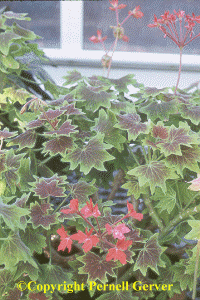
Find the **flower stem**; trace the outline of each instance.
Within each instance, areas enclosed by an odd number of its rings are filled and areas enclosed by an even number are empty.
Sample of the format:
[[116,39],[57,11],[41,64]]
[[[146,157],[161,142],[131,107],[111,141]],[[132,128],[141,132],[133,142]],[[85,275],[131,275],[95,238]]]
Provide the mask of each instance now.
[[195,267],[194,276],[193,289],[192,300],[195,300],[196,296],[196,287],[197,283],[198,271],[199,260],[200,250],[200,240],[198,240],[197,247],[196,258]]
[[98,234],[97,230],[96,230],[92,224],[86,219],[80,211],[77,213],[77,214],[81,216],[91,228],[93,228],[94,231]]
[[178,86],[180,78],[181,73],[182,61],[182,47],[180,47],[180,59],[179,70],[177,82],[174,94],[176,95],[176,93]]
[[153,206],[149,197],[149,196],[144,195],[144,202],[148,209],[150,215],[157,225],[160,230],[163,230],[164,228],[164,227],[161,220],[155,210]]
[[118,31],[117,34],[114,45],[113,50],[109,64],[107,76],[108,79],[110,71],[110,70],[112,62],[112,58],[117,46],[118,38]]
[[67,199],[71,194],[70,192],[67,196],[67,198],[66,196],[62,202],[61,202],[59,206],[57,206],[57,207],[54,211],[53,213],[56,213],[63,205]]

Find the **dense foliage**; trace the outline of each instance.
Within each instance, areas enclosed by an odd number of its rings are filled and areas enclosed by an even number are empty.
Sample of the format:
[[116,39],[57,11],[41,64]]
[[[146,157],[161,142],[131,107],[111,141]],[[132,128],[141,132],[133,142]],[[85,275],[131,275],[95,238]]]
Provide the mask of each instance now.
[[[88,289],[90,296],[100,300],[107,299],[172,299],[174,294],[183,294],[193,289],[194,271],[196,266],[196,275],[200,275],[196,259],[199,249],[195,241],[200,240],[200,197],[199,188],[193,188],[199,170],[200,154],[200,92],[196,84],[184,90],[178,89],[174,96],[175,87],[159,89],[145,87],[137,82],[132,74],[119,79],[110,79],[100,76],[85,77],[75,70],[68,73],[64,87],[59,87],[48,81],[42,83],[55,99],[51,101],[44,101],[22,88],[16,78],[20,78],[21,71],[29,67],[20,62],[19,57],[28,51],[40,56],[42,52],[34,43],[25,43],[38,37],[15,23],[11,26],[4,25],[7,18],[26,19],[25,14],[5,13],[1,15],[0,52],[1,57],[0,74],[0,115],[1,119],[0,142],[0,283],[0,293],[3,300],[36,299],[41,300],[62,299],[61,294],[71,293],[64,288],[59,291],[26,290],[22,292],[15,285],[21,281],[27,283],[31,281],[41,284],[83,284],[86,290],[90,281],[105,284],[139,281],[143,284],[173,284],[173,288],[165,292],[156,290],[99,291]],[[128,200],[126,214],[119,216],[112,213],[115,196],[121,186],[127,190]],[[103,202],[99,194],[101,188],[108,188],[111,180],[112,184],[107,201]],[[77,183],[70,183],[68,177],[75,170]],[[135,87],[135,94],[127,96],[129,84]],[[189,190],[191,180],[193,185]]]

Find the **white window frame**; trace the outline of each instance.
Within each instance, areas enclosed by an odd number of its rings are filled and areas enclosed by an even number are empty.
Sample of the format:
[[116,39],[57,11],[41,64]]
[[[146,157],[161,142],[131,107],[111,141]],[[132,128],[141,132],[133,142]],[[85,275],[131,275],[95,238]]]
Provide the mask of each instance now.
[[[83,1],[60,1],[61,9],[60,17],[61,17],[61,49],[42,49],[48,57],[56,61],[72,61],[76,63],[76,65],[84,63],[100,63],[101,57],[105,54],[104,51],[98,50],[86,50],[82,49],[83,37]],[[171,68],[179,66],[179,54],[172,54],[129,52],[124,52],[118,51],[114,53],[113,59],[113,63],[126,66],[133,65],[143,66],[145,65],[153,69],[159,66],[164,69],[166,66]],[[195,70],[199,70],[200,64],[200,55],[191,55],[183,54],[182,62],[184,69],[189,68]],[[96,32],[93,33],[96,35]]]

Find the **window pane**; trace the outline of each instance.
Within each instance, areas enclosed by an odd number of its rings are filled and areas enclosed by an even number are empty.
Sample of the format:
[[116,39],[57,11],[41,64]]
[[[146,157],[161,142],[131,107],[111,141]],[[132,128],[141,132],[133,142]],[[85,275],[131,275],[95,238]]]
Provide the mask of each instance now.
[[[121,23],[128,14],[128,10],[133,10],[137,5],[141,5],[141,10],[144,14],[144,17],[140,19],[136,19],[132,17],[124,24],[125,33],[129,38],[129,42],[127,43],[120,40],[118,44],[117,50],[120,51],[145,52],[162,53],[179,53],[179,49],[177,45],[168,38],[164,38],[164,34],[157,28],[150,28],[146,25],[153,23],[155,13],[158,18],[163,14],[165,10],[169,10],[171,14],[175,8],[176,11],[183,10],[190,15],[194,12],[196,16],[200,15],[200,6],[199,0],[169,0],[165,1],[153,0],[136,0],[132,1],[128,0],[119,0],[119,4],[127,4],[126,8],[119,10],[119,22]],[[102,49],[100,44],[95,44],[89,41],[89,37],[93,35],[97,36],[97,29],[102,29],[102,36],[109,36],[105,42],[106,50],[110,47],[114,41],[112,30],[109,26],[112,25],[116,26],[115,12],[110,10],[109,7],[111,6],[108,0],[104,0],[102,1],[84,1],[84,26],[83,49],[92,50],[98,50]],[[184,54],[200,54],[200,37],[199,37],[184,48]],[[194,28],[194,36],[200,32],[200,24],[196,24]]]
[[60,48],[60,1],[0,1],[0,9],[5,6],[10,10],[16,13],[28,13],[28,15],[31,19],[31,21],[7,20],[7,24],[11,24],[16,21],[19,25],[27,29],[34,31],[34,33],[44,38],[42,39],[36,40],[40,47],[45,48]]

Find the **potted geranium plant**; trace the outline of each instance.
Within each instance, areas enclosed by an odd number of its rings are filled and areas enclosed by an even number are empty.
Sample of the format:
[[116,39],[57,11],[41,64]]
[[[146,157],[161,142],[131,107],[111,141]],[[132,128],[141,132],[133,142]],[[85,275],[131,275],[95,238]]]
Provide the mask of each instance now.
[[[199,174],[200,149],[199,124],[200,120],[199,91],[197,87],[182,90],[178,88],[178,81],[175,88],[149,89],[138,83],[131,74],[117,80],[101,76],[85,77],[75,70],[67,74],[64,87],[59,87],[48,81],[42,83],[55,99],[51,101],[45,101],[22,88],[14,80],[26,67],[18,59],[23,52],[32,51],[42,57],[42,51],[34,44],[25,43],[38,37],[15,23],[11,26],[6,25],[6,19],[27,19],[26,14],[16,14],[12,12],[4,12],[1,16],[0,50],[1,60],[0,114],[1,118],[0,145],[0,285],[1,299],[12,300],[26,299],[28,300],[73,299],[73,295],[80,292],[93,299],[185,299],[187,291],[193,291],[192,299],[195,299],[196,284],[199,273],[199,215],[200,211]],[[183,11],[171,13],[166,12],[158,20],[155,16],[153,25],[158,27],[179,46],[181,52],[188,36],[192,40],[192,29],[200,17],[186,15]],[[116,14],[117,26],[113,28],[115,40],[111,56],[107,52],[102,59],[103,66],[110,72],[112,59],[119,37],[127,41],[122,25],[131,17],[139,18],[144,16],[139,7],[129,12],[127,18],[119,24],[118,10],[126,7],[113,0],[110,7]],[[116,194],[121,187],[125,188],[129,197],[125,204],[125,213],[116,216],[112,210]],[[130,83],[138,89],[135,102],[125,97]],[[179,38],[177,30],[173,32],[177,18],[181,27],[186,28],[186,34]],[[112,184],[106,201],[102,201],[99,191],[108,187],[111,180]],[[91,36],[90,41],[104,43],[99,29],[96,36]],[[69,181],[72,174],[76,174],[74,182]]]

